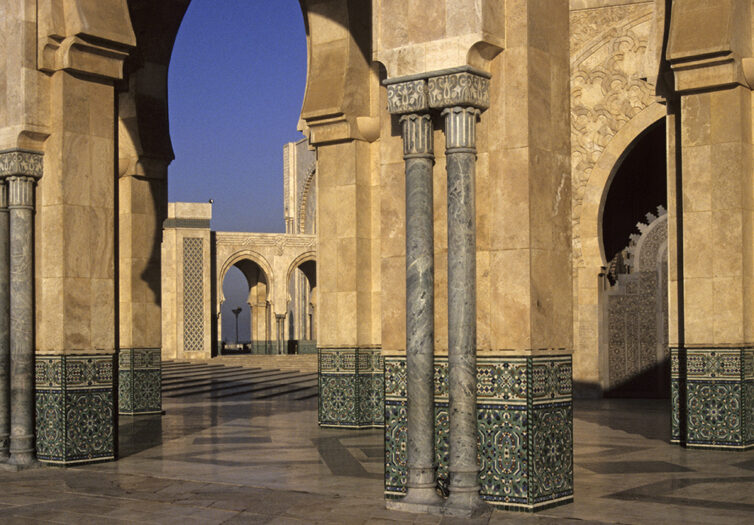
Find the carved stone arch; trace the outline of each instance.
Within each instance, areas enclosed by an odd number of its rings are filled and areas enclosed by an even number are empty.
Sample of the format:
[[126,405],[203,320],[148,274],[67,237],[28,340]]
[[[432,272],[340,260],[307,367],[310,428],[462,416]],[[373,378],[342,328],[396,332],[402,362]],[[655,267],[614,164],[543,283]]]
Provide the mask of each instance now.
[[306,216],[308,209],[311,192],[317,186],[313,183],[316,175],[316,161],[314,161],[309,168],[306,175],[299,205],[298,215],[299,219],[299,233],[306,233]]
[[[300,265],[310,261],[316,262],[316,251],[308,251],[301,254],[294,259],[289,266],[286,274],[286,278],[285,282],[288,283],[293,273]],[[312,286],[316,286],[316,278],[315,280]]]
[[266,279],[268,300],[271,301],[272,295],[274,274],[271,266],[264,256],[253,250],[244,249],[234,253],[225,260],[220,267],[217,278],[218,304],[218,311],[224,299],[222,288],[222,284],[230,268],[240,262],[246,260],[253,262],[258,266],[264,274]]

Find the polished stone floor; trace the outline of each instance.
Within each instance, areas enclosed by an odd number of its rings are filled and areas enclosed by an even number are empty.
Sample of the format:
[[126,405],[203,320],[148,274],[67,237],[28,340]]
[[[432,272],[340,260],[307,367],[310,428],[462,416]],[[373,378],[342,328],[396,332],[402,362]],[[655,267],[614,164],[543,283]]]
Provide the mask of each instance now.
[[[312,395],[310,379],[306,374],[256,377],[231,372],[221,367],[203,377],[207,370],[179,371],[171,364],[166,369],[166,388],[181,386],[174,380],[184,373],[196,385],[225,387],[217,392],[203,387],[168,390],[163,400],[165,415],[120,419],[120,461],[65,469],[44,467],[18,473],[0,472],[0,523],[154,523],[159,524],[268,523],[291,524],[316,523],[577,523],[754,524],[754,452],[730,452],[687,450],[667,444],[669,430],[667,401],[577,401],[575,407],[575,503],[529,515],[495,511],[490,518],[472,521],[386,511],[382,500],[383,454],[381,431],[320,430],[316,423],[316,395]],[[227,382],[239,379],[248,384],[235,386]],[[219,397],[219,392],[239,394]]]

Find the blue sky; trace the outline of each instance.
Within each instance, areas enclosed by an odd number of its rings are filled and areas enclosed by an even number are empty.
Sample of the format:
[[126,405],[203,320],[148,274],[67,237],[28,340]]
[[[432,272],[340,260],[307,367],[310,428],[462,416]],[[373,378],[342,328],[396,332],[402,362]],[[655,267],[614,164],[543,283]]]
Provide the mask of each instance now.
[[169,68],[169,87],[170,131],[176,158],[169,168],[169,200],[200,202],[214,199],[212,227],[216,230],[271,232],[284,231],[282,192],[282,148],[284,143],[300,139],[301,135],[296,129],[304,93],[306,77],[306,39],[302,13],[297,0],[192,0],[178,34]]
[[[304,93],[306,77],[306,37],[301,9],[298,0],[192,0],[178,33],[169,68],[170,133],[176,158],[169,167],[169,201],[205,202],[214,199],[212,229],[219,231],[284,232],[283,202],[282,151],[284,143],[297,140],[303,136],[296,130]],[[240,271],[232,268],[224,284],[226,299],[222,310],[224,336],[230,341],[235,340],[235,328],[231,309],[239,305],[246,307],[239,317],[239,337],[247,339],[249,330],[246,281]]]

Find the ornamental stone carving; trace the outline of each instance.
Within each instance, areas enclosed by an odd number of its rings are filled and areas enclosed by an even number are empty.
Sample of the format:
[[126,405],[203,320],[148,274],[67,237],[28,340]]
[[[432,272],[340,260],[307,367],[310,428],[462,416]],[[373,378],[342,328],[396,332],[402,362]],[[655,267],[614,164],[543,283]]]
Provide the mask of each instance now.
[[399,114],[416,112],[420,112],[428,108],[427,93],[427,83],[426,79],[419,79],[402,82],[387,84],[388,108],[389,112],[393,114]]
[[429,78],[427,87],[430,107],[435,108],[442,108],[454,106],[472,106],[483,110],[489,107],[490,102],[489,89],[489,76],[480,72],[464,71],[461,72],[437,76]]
[[43,153],[17,149],[0,152],[0,176],[9,176],[16,175],[29,176],[38,178],[43,175]]
[[[573,238],[574,260],[578,266],[582,264],[581,240],[578,227],[585,190],[595,165],[611,140],[628,122],[655,101],[655,88],[640,77],[640,68],[646,51],[651,19],[651,9],[646,9],[645,13],[631,18],[623,25],[601,33],[587,43],[582,45],[583,52],[575,56],[571,66],[571,127],[572,173],[574,234]],[[596,20],[585,18],[580,23],[592,28],[599,27]],[[605,16],[599,9],[592,16]],[[610,11],[609,16],[619,16]]]

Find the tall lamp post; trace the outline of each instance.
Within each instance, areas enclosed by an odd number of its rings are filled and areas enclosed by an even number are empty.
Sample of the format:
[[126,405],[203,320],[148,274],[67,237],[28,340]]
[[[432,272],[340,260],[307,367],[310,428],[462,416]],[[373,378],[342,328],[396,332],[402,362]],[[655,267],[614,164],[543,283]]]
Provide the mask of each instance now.
[[234,309],[233,308],[232,312],[235,316],[235,333],[236,345],[240,344],[239,343],[238,332],[238,317],[243,308],[239,307]]

